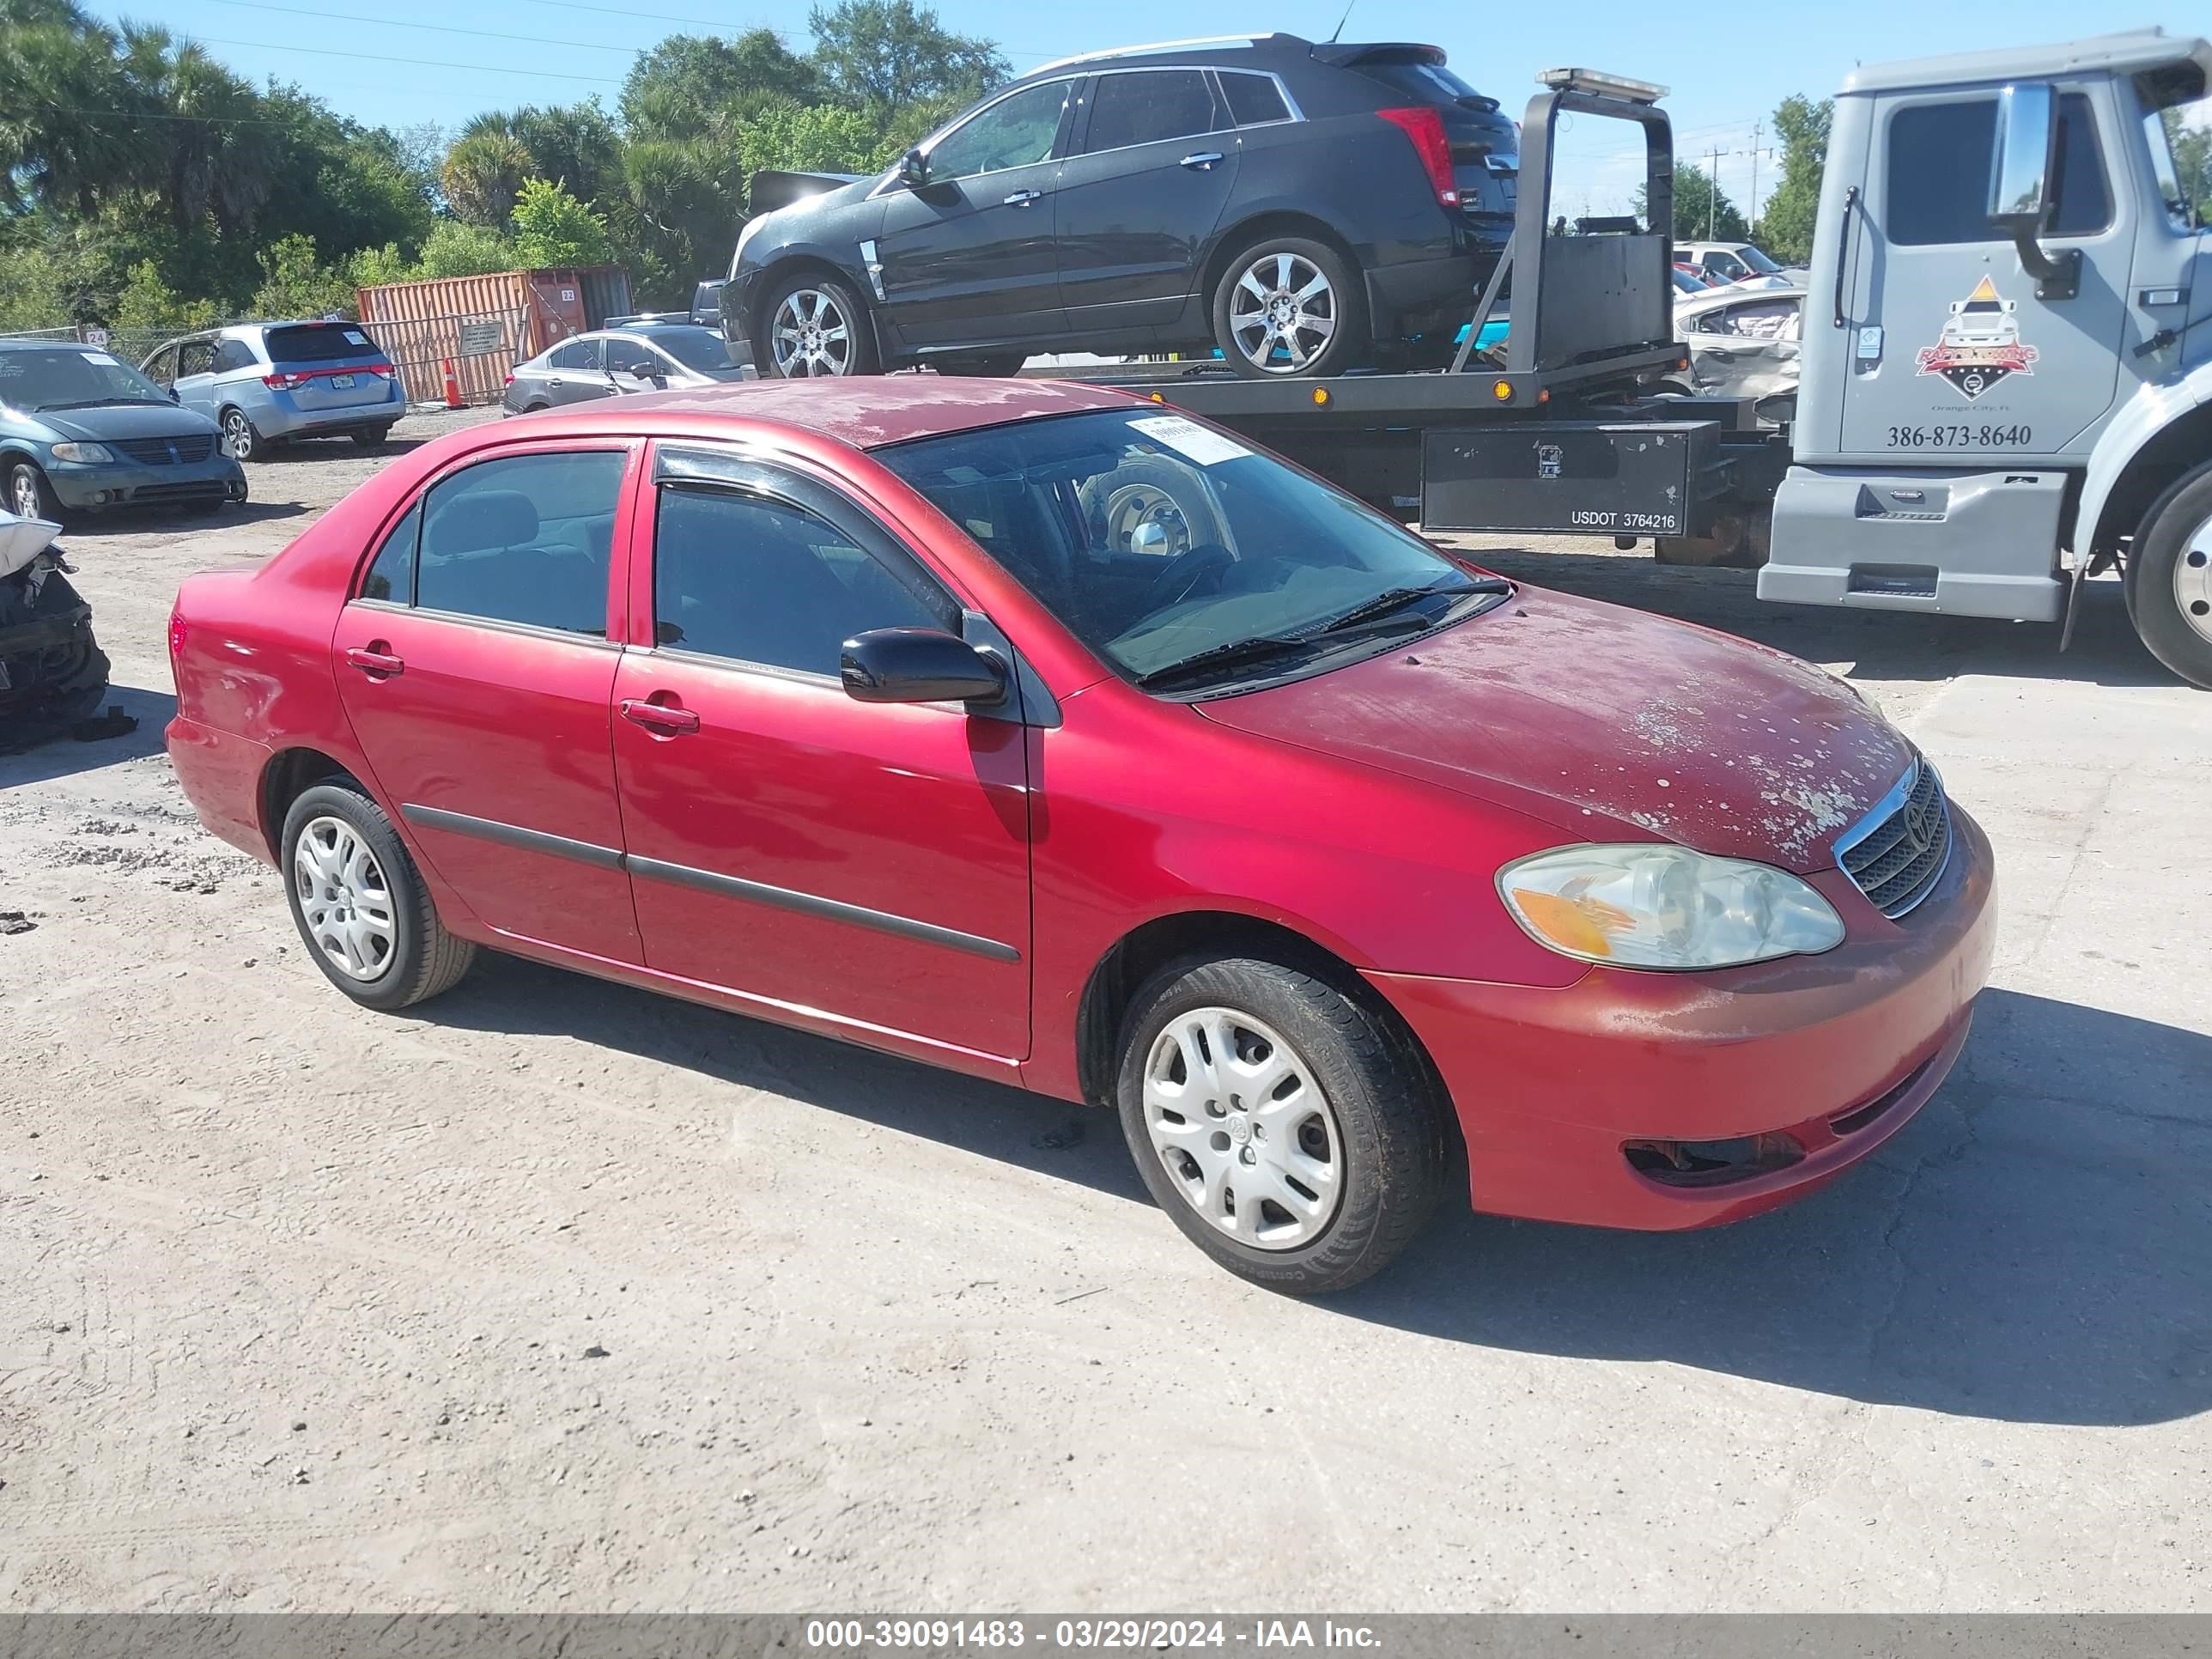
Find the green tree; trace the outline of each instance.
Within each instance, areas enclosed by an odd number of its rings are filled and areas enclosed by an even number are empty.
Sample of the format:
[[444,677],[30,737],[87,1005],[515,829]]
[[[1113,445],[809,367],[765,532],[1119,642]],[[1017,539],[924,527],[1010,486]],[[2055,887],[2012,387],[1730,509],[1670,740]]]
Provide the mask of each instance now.
[[535,178],[522,185],[511,219],[512,244],[516,259],[523,268],[534,269],[605,264],[611,258],[609,236],[605,221],[556,181]]
[[772,31],[756,28],[732,40],[696,35],[671,35],[638,59],[625,79],[618,102],[622,118],[631,137],[648,139],[692,138],[711,131],[733,116],[742,117],[769,103],[818,102],[826,90],[816,64],[789,52]]
[[380,247],[357,250],[347,262],[345,270],[346,281],[356,289],[372,287],[411,280],[418,274],[416,266],[403,256],[398,244],[386,244]]
[[355,303],[354,286],[344,276],[319,262],[313,238],[298,233],[279,240],[259,256],[264,281],[252,296],[251,309],[257,315],[270,318],[315,318],[352,313]]
[[[1677,241],[1748,240],[1748,228],[1741,211],[1701,167],[1677,160],[1673,174],[1673,235]],[[1639,185],[1635,196],[1635,210],[1639,217],[1648,217],[1647,192]]]
[[453,219],[440,220],[425,240],[413,276],[422,279],[488,274],[519,269],[520,264],[511,246],[498,230]]
[[1784,100],[1774,113],[1774,128],[1781,147],[1781,178],[1759,216],[1754,237],[1763,249],[1781,264],[1801,266],[1809,263],[1833,111],[1832,100],[1813,100],[1794,94]]
[[760,169],[862,173],[880,170],[897,153],[862,112],[848,106],[828,105],[804,106],[785,104],[765,108],[744,125],[738,144],[740,163],[747,179]]
[[116,302],[109,323],[118,333],[148,337],[189,332],[214,326],[221,319],[218,307],[210,299],[186,299],[164,281],[155,264],[149,259],[134,266]]
[[476,226],[495,227],[507,223],[525,181],[541,175],[535,157],[513,130],[508,116],[488,113],[470,122],[447,152],[441,170],[441,186],[449,210],[459,220]]
[[867,108],[879,123],[893,112],[923,100],[951,97],[971,99],[1007,76],[1009,64],[993,42],[946,31],[934,9],[908,0],[840,0],[833,8],[816,5],[809,14],[809,28],[815,40],[815,59],[835,91]]

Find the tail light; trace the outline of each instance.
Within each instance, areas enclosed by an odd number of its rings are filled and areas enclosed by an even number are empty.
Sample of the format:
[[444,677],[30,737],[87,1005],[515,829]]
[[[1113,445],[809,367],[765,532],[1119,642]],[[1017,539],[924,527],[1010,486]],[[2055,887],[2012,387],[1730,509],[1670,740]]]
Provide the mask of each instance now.
[[276,390],[291,390],[306,384],[308,375],[278,372],[263,377],[264,386]]
[[1376,114],[1405,131],[1427,173],[1437,199],[1443,207],[1458,208],[1462,199],[1455,184],[1449,144],[1440,112],[1431,106],[1379,110]]
[[181,662],[186,641],[186,624],[180,609],[173,609],[168,626],[168,647],[173,671]]
[[514,375],[511,370],[503,374],[503,386],[511,386],[514,382]]

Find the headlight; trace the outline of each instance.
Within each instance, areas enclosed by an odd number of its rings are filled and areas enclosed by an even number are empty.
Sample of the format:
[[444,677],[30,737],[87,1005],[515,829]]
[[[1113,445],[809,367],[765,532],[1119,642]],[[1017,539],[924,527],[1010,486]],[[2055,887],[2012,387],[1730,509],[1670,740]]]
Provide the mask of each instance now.
[[96,442],[63,441],[52,446],[52,454],[56,460],[66,463],[86,464],[104,464],[114,462],[115,458],[112,451],[103,445]]
[[1507,865],[1498,873],[1498,890],[1510,914],[1540,944],[1570,957],[1625,967],[1675,969],[1717,968],[1826,951],[1843,941],[1844,928],[1835,910],[1818,891],[1795,875],[1769,866],[1663,844],[1577,845],[1541,853]]

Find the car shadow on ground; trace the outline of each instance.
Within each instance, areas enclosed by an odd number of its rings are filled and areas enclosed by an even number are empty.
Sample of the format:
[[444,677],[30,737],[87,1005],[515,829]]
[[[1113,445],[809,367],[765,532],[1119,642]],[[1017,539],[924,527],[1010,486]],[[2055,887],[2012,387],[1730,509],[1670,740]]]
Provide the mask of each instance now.
[[[1798,1205],[1722,1230],[1659,1236],[1506,1221],[1468,1212],[1455,1190],[1408,1255],[1368,1285],[1318,1304],[1348,1323],[1388,1326],[1441,1341],[1600,1360],[1657,1361],[1867,1402],[2011,1421],[2117,1425],[2174,1420],[2212,1408],[2212,1312],[2202,1277],[2211,1255],[2212,1036],[2067,1003],[1992,989],[1959,1068],[1920,1117],[1869,1163]],[[423,1018],[489,1030],[561,1032],[1148,1204],[1112,1115],[504,957],[489,957],[458,990],[421,1011]],[[1778,1120],[1802,1111],[1779,1101]]]
[[1649,558],[1482,546],[1456,549],[1478,563],[1519,580],[1634,607],[1725,631],[1816,662],[1844,663],[1850,679],[1941,682],[1966,673],[2122,685],[2173,685],[2180,683],[2145,650],[2128,618],[2122,586],[2112,579],[2085,584],[2071,644],[2061,653],[2058,626],[1886,611],[1775,605],[1756,598],[1756,571],[1664,566]]
[[93,721],[79,725],[88,733],[98,728],[109,707],[117,707],[137,722],[134,731],[78,738],[69,726],[58,727],[31,747],[21,750],[0,749],[0,793],[23,785],[93,771],[163,751],[166,726],[176,713],[176,700],[172,694],[111,685]]
[[59,540],[64,550],[77,541],[95,541],[108,536],[204,530],[216,531],[243,525],[293,518],[309,509],[294,501],[249,500],[246,503],[222,507],[213,513],[185,513],[163,508],[126,508],[96,515],[72,514]]
[[351,459],[378,461],[396,458],[434,440],[429,436],[390,437],[374,447],[363,447],[347,439],[310,438],[289,440],[268,447],[252,459],[249,467],[249,479],[256,469]]

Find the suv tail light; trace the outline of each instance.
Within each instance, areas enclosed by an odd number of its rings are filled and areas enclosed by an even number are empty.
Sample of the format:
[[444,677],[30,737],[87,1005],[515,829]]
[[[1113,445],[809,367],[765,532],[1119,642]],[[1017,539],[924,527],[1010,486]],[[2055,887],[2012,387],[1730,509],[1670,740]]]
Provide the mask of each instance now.
[[295,374],[278,371],[263,377],[264,386],[276,390],[291,390],[305,384],[309,377],[304,374]]
[[1426,171],[1438,203],[1444,207],[1458,208],[1462,200],[1455,183],[1449,145],[1440,112],[1431,106],[1382,109],[1376,113],[1405,131]]

